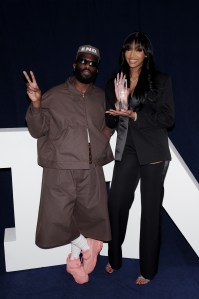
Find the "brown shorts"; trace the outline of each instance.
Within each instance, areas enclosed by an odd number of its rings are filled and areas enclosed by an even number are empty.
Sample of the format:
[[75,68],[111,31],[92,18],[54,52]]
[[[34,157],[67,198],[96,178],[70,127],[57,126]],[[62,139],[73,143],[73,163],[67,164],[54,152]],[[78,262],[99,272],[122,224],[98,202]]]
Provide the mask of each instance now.
[[42,248],[51,248],[65,245],[69,243],[80,235],[80,233],[86,237],[105,241],[109,241],[111,238],[107,204],[107,191],[102,167],[92,165],[91,163],[90,169],[78,170],[69,170],[49,169],[45,168],[43,171],[43,175],[41,195],[36,234],[36,245]]

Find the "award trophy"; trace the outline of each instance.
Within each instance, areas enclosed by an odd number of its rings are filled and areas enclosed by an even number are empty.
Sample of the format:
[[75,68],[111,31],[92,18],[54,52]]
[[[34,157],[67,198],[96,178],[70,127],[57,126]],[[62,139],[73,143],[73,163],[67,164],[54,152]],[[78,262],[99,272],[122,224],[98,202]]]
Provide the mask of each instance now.
[[122,87],[120,91],[120,96],[119,109],[120,111],[127,110],[127,106],[126,108],[127,104],[125,103],[125,99],[127,95],[127,79],[125,79]]

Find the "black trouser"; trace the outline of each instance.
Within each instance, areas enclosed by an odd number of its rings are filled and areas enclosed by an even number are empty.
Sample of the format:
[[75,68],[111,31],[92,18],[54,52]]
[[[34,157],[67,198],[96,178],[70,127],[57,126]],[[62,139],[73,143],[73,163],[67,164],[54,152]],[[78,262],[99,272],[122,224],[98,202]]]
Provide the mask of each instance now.
[[122,251],[121,246],[125,237],[129,213],[129,209],[130,209],[134,199],[134,193],[140,179],[141,197],[141,216],[140,239],[140,263],[141,273],[145,278],[152,279],[156,273],[158,268],[158,264],[160,243],[160,215],[164,191],[163,184],[169,162],[168,161],[155,164],[140,165],[137,156],[136,151],[131,147],[126,146],[123,155],[121,162],[117,161],[115,163],[111,188],[108,202],[112,236],[112,240],[109,244],[109,248],[108,252],[110,265],[111,265],[113,269],[119,269],[122,264]]

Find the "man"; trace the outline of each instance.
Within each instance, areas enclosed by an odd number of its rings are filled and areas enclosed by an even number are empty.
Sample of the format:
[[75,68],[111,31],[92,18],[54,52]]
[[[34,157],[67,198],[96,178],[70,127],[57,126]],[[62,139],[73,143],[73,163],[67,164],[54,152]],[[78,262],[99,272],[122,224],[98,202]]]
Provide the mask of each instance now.
[[[100,59],[99,49],[89,45],[79,47],[73,67],[75,73],[65,83],[54,87],[42,95],[32,70],[29,76],[25,70],[23,73],[27,80],[27,93],[31,101],[26,116],[29,132],[33,137],[38,139],[38,164],[43,167],[43,175],[41,195],[36,234],[36,245],[42,248],[51,248],[71,243],[71,252],[67,258],[67,270],[74,278],[77,283],[82,284],[89,281],[88,274],[92,272],[96,264],[98,254],[102,247],[104,241],[109,241],[111,237],[107,206],[107,194],[102,165],[112,161],[113,157],[109,142],[108,130],[105,126],[105,101],[104,92],[93,84],[97,76]],[[80,253],[82,253],[83,263],[79,259]]]

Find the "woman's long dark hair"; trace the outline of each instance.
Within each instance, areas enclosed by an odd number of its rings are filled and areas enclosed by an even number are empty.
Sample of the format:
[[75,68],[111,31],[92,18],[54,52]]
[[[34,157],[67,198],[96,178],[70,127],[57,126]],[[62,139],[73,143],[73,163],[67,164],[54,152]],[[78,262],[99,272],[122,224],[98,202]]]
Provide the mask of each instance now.
[[129,87],[130,85],[130,68],[125,58],[125,52],[134,44],[137,49],[145,51],[144,52],[145,56],[139,77],[139,79],[135,89],[133,93],[133,97],[135,100],[136,98],[139,103],[144,103],[146,100],[148,93],[155,90],[154,76],[156,72],[153,55],[153,50],[152,45],[149,39],[144,33],[140,32],[134,32],[129,35],[125,40],[121,49],[119,59],[120,68],[120,72],[123,72],[126,76],[128,84]]

